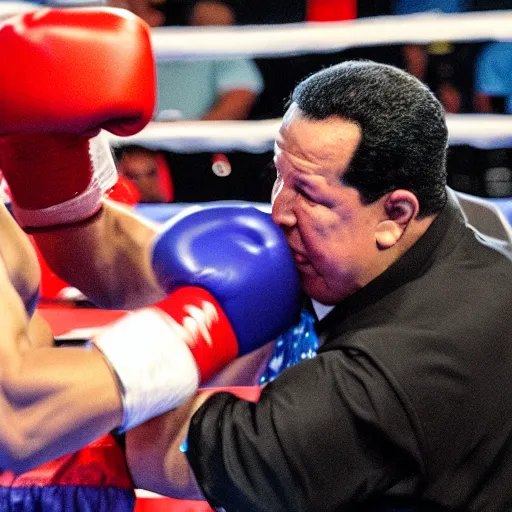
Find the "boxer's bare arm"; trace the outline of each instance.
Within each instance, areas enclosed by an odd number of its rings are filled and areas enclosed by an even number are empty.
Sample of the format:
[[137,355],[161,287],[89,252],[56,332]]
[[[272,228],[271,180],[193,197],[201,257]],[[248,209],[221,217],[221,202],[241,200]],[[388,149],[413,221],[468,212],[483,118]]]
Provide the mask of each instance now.
[[161,416],[154,418],[126,433],[126,455],[129,468],[136,487],[152,491],[163,495],[181,499],[200,500],[204,499],[193,473],[189,465],[185,454],[179,449],[186,437],[190,420],[193,414],[210,395],[212,391],[202,390],[182,406]]
[[49,324],[36,310],[29,321],[28,328],[28,342],[29,340],[32,348],[37,348],[50,347],[54,345],[54,338],[52,330]]
[[32,348],[28,319],[24,305],[8,276],[5,265],[0,261],[0,359],[1,363],[0,380],[0,468],[22,472],[42,463],[79,448],[119,425],[122,420],[122,409],[116,380],[98,349],[66,348]]
[[269,342],[260,348],[234,360],[210,380],[201,387],[222,387],[245,386],[259,386],[260,378],[266,368],[273,353],[275,342]]
[[3,203],[0,203],[0,258],[3,262],[10,280],[21,297],[28,298],[32,296],[38,287],[40,280],[40,269],[36,254],[34,249],[28,238],[13,218]]
[[49,265],[60,277],[83,292],[89,299],[99,306],[112,309],[131,309],[154,303],[165,298],[165,294],[158,284],[152,271],[150,259],[150,247],[158,230],[158,225],[138,215],[128,208],[105,199],[101,213],[87,223],[67,226],[45,232],[34,234],[37,244]]
[[[186,436],[191,416],[210,394],[220,388],[234,390],[239,386],[257,387],[263,370],[266,366],[274,346],[272,342],[251,353],[237,359],[217,374],[217,376],[205,385],[193,399],[183,406],[151,420],[126,433],[126,450],[128,465],[137,487],[175,498],[190,499],[204,499],[186,459],[180,448]],[[216,387],[213,391],[207,387]]]
[[[40,282],[40,269],[36,253],[27,236],[15,221],[2,202],[0,205],[0,259],[11,283],[20,297],[32,297]],[[28,339],[33,347],[47,347],[52,346],[54,341],[53,334],[49,325],[36,311],[29,320],[28,328],[29,332]]]

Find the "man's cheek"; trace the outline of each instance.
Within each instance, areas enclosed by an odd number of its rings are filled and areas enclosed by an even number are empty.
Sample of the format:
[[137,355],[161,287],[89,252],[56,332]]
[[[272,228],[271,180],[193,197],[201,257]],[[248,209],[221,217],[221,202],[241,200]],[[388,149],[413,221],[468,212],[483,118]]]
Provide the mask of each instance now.
[[322,259],[322,256],[326,249],[330,238],[330,228],[317,216],[309,214],[305,215],[302,223],[301,238],[310,260],[315,263],[317,259]]
[[317,205],[317,206],[308,208],[304,211],[308,224],[310,227],[310,231],[314,237],[323,241],[328,241],[335,234],[339,227],[339,220],[327,208]]

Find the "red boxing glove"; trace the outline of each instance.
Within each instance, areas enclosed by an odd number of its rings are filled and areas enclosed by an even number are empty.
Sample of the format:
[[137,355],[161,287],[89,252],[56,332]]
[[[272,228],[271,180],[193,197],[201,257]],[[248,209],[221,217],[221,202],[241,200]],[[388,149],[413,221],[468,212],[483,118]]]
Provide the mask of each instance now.
[[102,194],[115,184],[117,175],[108,143],[95,137],[102,128],[121,136],[132,135],[141,130],[152,118],[155,102],[155,71],[149,28],[142,20],[125,10],[105,8],[48,9],[44,8],[10,19],[0,26],[0,46],[10,49],[0,55],[0,136],[0,165],[11,190],[14,213],[24,226],[49,226],[85,220],[99,210]]
[[140,18],[125,10],[109,8],[79,8],[55,9],[43,8],[10,19],[0,26],[0,46],[5,50],[0,53],[0,134],[23,133],[67,133],[95,135],[100,127],[118,135],[125,136],[137,133],[147,124],[153,115],[155,96],[155,72],[148,26]]
[[113,201],[133,207],[137,205],[140,201],[141,195],[136,185],[127,179],[120,175],[116,184],[110,189],[105,192],[105,197]]

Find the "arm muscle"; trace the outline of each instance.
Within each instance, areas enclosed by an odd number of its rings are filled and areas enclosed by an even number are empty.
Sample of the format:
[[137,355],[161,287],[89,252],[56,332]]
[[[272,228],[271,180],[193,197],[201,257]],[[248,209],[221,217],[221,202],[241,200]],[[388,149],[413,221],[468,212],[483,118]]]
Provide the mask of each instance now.
[[158,284],[152,271],[150,259],[150,247],[157,232],[158,226],[143,218],[127,208],[105,199],[103,208],[99,215],[88,223],[60,228],[58,234],[50,232],[35,234],[36,241],[49,265],[60,277],[83,292],[93,303],[105,308],[128,309],[140,307],[162,300],[165,296]]

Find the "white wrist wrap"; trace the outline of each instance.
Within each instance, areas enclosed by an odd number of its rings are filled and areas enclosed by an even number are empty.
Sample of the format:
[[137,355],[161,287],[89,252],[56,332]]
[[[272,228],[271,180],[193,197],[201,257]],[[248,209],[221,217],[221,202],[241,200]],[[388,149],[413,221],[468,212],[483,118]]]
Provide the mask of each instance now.
[[193,395],[199,386],[199,372],[195,360],[186,344],[178,334],[166,314],[156,309],[148,308],[128,315],[98,336],[93,341],[102,352],[117,375],[121,385],[124,411],[122,424],[119,429],[122,433],[143,423],[147,420],[177,407]]
[[116,184],[118,175],[116,167],[107,137],[104,132],[100,132],[97,136],[89,140],[89,151],[90,161],[93,172],[92,180],[87,188],[79,195],[62,203],[38,210],[32,210],[20,208],[13,203],[13,213],[22,226],[41,227],[75,223],[82,221],[90,217],[98,210],[104,193]]

